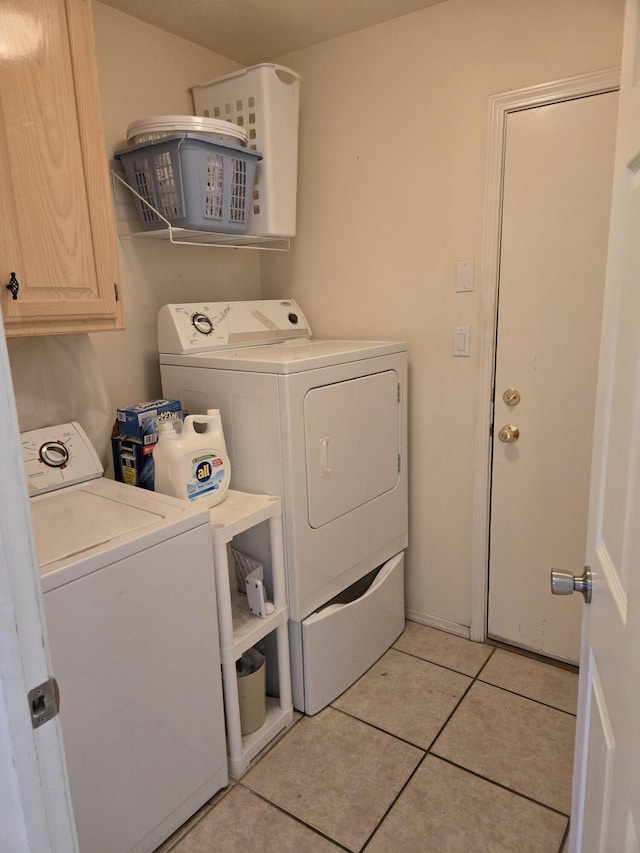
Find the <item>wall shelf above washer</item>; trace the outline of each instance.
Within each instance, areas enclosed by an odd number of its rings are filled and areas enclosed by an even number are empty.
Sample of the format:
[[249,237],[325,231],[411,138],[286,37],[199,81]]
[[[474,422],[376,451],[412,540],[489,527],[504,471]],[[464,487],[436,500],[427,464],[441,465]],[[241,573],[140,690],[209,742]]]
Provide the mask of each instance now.
[[[223,233],[193,230],[175,227],[130,186],[124,178],[124,171],[111,169],[114,197],[119,236],[153,239],[182,245],[219,247],[236,249],[240,248],[279,251],[288,251],[290,247],[290,238],[286,237]],[[138,198],[166,223],[166,228],[149,231],[141,230],[139,221],[131,199],[132,194]]]

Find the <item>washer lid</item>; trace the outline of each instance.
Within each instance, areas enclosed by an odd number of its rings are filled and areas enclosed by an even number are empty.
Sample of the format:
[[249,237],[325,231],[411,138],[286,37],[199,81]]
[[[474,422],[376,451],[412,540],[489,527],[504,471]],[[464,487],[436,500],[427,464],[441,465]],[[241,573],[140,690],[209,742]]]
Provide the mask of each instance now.
[[279,374],[290,374],[407,351],[406,341],[347,341],[311,339],[302,341],[290,341],[282,343],[185,355],[176,355],[160,354],[160,365],[170,365],[211,368]]
[[30,505],[43,591],[68,582],[139,551],[153,546],[173,536],[209,521],[209,510],[195,508],[187,502],[102,478],[31,498]]
[[116,538],[156,523],[162,519],[162,515],[82,489],[75,490],[67,489],[47,500],[31,502],[32,518],[36,537],[41,574],[45,574],[47,565],[109,543]]

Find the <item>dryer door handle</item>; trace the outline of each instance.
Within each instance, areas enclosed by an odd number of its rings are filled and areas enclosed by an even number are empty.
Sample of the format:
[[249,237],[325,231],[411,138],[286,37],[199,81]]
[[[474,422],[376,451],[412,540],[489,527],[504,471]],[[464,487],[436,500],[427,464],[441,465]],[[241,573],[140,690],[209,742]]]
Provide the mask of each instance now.
[[320,439],[320,477],[325,478],[331,475],[329,448],[330,437],[328,436]]

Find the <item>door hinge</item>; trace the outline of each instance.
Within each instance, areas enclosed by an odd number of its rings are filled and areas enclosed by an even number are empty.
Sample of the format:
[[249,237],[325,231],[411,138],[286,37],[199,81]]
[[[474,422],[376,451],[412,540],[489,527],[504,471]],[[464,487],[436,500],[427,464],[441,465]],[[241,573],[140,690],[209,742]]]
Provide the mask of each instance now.
[[401,456],[402,455],[398,454],[397,463],[397,468],[399,474],[401,471]]
[[59,712],[60,700],[59,688],[56,679],[52,677],[50,679],[29,691],[28,698],[33,729],[37,728],[56,716]]
[[397,388],[397,402],[400,403],[401,399],[401,387],[399,382],[398,381]]
[[119,289],[118,284],[114,282],[115,301],[118,302],[119,300]]

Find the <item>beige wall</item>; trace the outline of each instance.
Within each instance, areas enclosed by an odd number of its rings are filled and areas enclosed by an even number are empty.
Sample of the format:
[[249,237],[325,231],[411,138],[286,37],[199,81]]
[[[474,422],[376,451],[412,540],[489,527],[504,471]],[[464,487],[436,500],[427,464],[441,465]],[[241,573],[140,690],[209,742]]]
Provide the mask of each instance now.
[[[622,0],[448,0],[441,4],[279,59],[302,74],[298,233],[288,254],[261,257],[263,297],[291,296],[299,300],[317,336],[406,338],[410,354],[410,544],[407,567],[407,606],[412,617],[455,627],[470,625],[470,572],[475,413],[477,395],[490,392],[478,386],[475,352],[478,336],[479,292],[455,294],[455,264],[458,259],[474,258],[477,278],[481,259],[488,102],[488,95],[618,65],[621,45]],[[452,328],[471,325],[472,358],[452,358]]]
[[[155,240],[126,237],[120,241],[120,268],[125,307],[126,331],[94,334],[92,339],[97,352],[113,407],[131,404],[160,395],[161,391],[156,342],[156,317],[159,307],[169,302],[260,298],[259,252],[217,248],[177,246]],[[94,0],[93,6],[100,79],[108,155],[126,146],[126,128],[133,120],[153,115],[193,114],[193,107],[189,87],[239,68],[237,63],[115,10]]]
[[[160,393],[155,334],[157,309],[165,302],[291,296],[299,299],[317,336],[406,338],[410,348],[410,545],[407,576],[407,603],[411,616],[434,623],[467,626],[470,620],[470,569],[475,410],[478,389],[475,350],[478,335],[479,293],[455,294],[455,261],[473,257],[479,275],[482,241],[488,95],[616,65],[620,54],[622,0],[447,0],[439,5],[279,59],[302,74],[298,232],[289,254],[183,247],[127,237],[120,242],[121,272],[127,320],[127,331],[92,335],[114,408]],[[127,124],[145,115],[192,112],[189,86],[233,69],[238,64],[93,1],[97,46],[108,151],[123,147]],[[453,326],[472,326],[472,358],[454,360],[451,355]]]

